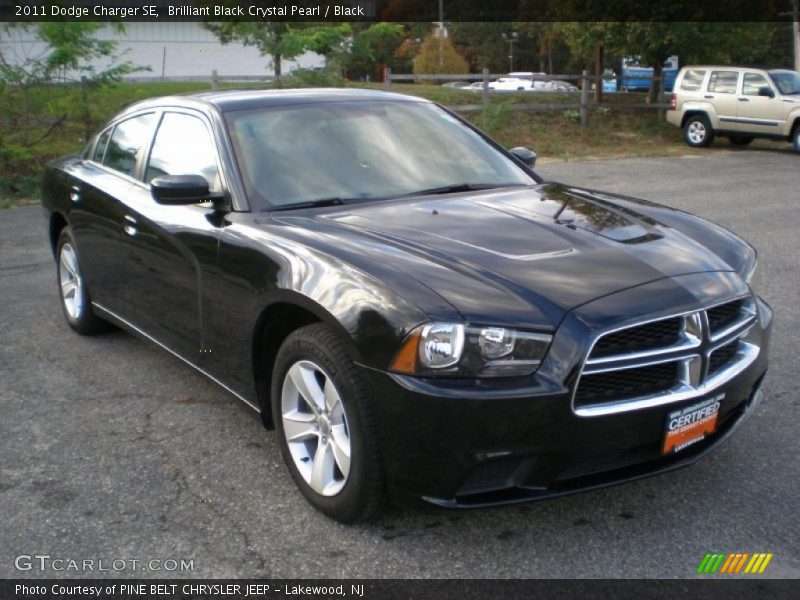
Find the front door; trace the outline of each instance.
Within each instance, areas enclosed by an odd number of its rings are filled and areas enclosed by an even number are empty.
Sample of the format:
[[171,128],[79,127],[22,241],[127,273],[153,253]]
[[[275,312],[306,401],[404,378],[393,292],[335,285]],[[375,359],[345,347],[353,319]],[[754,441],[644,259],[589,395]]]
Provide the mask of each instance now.
[[779,135],[782,129],[781,114],[781,101],[765,76],[758,73],[744,72],[742,91],[738,98],[738,119],[739,131],[756,134]]
[[160,205],[152,198],[149,182],[160,175],[200,174],[207,178],[212,194],[221,190],[216,149],[209,129],[202,118],[186,112],[165,112],[158,127],[142,179],[127,206],[127,227],[123,242],[135,312],[135,325],[194,364],[201,365],[212,349],[206,347],[204,320],[204,291],[215,272],[218,248],[218,225],[213,208],[207,203],[186,206]]

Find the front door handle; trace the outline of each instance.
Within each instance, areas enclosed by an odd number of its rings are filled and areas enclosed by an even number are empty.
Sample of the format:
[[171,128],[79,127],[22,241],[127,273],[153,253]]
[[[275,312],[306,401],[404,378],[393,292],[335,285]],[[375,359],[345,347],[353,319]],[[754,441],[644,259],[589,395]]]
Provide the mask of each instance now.
[[749,102],[749,98],[743,97],[741,97],[737,99],[741,102]]
[[76,203],[81,200],[81,191],[79,187],[73,185],[70,189],[69,197],[71,201]]
[[707,99],[713,99],[714,97],[714,95],[705,95],[704,98]]
[[125,223],[124,228],[125,233],[130,236],[134,236],[138,234],[137,223],[136,219],[130,215],[126,215],[124,218]]

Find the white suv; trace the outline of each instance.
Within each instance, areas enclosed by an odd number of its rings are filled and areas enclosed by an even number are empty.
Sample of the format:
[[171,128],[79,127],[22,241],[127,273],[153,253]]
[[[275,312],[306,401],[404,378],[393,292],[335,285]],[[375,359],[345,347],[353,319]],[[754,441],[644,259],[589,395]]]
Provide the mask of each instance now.
[[692,147],[704,147],[710,145],[716,135],[727,136],[734,145],[748,145],[755,137],[789,141],[793,142],[795,150],[800,151],[800,73],[787,70],[767,70],[722,66],[689,66],[681,69],[676,79],[670,109],[667,113],[667,121],[683,129],[685,141]]

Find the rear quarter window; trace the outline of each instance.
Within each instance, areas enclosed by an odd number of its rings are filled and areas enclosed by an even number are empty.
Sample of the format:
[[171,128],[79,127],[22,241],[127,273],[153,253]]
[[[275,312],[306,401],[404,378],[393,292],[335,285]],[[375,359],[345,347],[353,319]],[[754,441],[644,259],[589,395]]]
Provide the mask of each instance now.
[[116,125],[107,146],[103,161],[104,165],[128,176],[135,177],[137,164],[140,159],[150,139],[155,122],[155,116],[152,112],[131,118],[121,122]]
[[686,91],[700,91],[706,72],[705,70],[687,70],[684,75],[683,79],[681,83],[680,89]]

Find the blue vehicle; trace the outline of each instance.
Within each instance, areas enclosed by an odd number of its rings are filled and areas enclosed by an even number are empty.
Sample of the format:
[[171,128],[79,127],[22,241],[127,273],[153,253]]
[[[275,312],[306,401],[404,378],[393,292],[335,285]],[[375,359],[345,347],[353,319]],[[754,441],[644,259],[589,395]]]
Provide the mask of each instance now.
[[[644,66],[640,65],[640,60],[636,57],[622,58],[622,65],[620,83],[620,91],[646,91],[650,89],[652,80],[654,76],[652,67]],[[663,69],[664,85],[664,91],[671,91],[679,70],[678,56],[671,56],[665,61]]]

